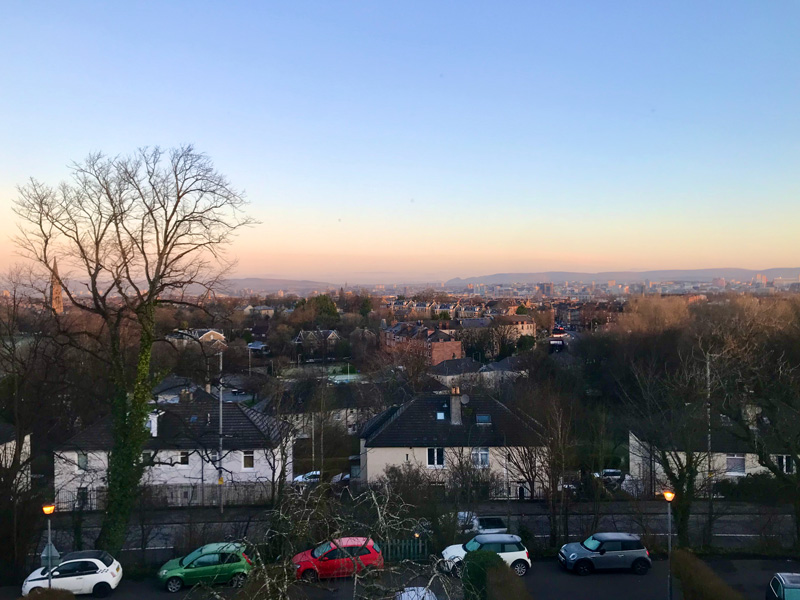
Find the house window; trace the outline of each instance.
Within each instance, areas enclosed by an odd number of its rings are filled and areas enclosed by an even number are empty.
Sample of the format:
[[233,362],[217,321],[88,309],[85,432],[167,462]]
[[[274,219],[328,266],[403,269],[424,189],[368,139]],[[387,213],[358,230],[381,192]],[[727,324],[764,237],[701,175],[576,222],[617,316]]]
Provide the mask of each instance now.
[[243,451],[242,456],[242,469],[254,469],[254,450],[248,451]]
[[89,495],[88,488],[84,487],[80,487],[77,491],[76,500],[76,510],[82,510],[87,508],[89,503]]
[[491,415],[487,414],[477,414],[476,416],[476,420],[477,424],[491,424]]
[[436,419],[437,421],[441,421],[445,420],[445,412],[443,411],[437,411],[436,414]]
[[727,454],[726,459],[726,473],[730,475],[745,475],[745,455],[740,453],[733,453],[731,454]]
[[144,451],[142,454],[142,464],[145,466],[150,466],[154,465],[154,453],[150,451]]
[[439,468],[444,466],[444,448],[427,448],[428,460],[428,468]]
[[779,470],[784,473],[790,474],[794,473],[794,461],[792,455],[777,455],[775,459]]
[[474,466],[480,468],[487,468],[489,465],[489,448],[472,448],[472,461]]
[[185,465],[183,466],[189,465],[189,452],[187,451],[182,451],[179,453],[179,457],[178,464],[181,465]]
[[84,471],[88,469],[88,453],[81,451],[77,451],[77,466],[78,470]]

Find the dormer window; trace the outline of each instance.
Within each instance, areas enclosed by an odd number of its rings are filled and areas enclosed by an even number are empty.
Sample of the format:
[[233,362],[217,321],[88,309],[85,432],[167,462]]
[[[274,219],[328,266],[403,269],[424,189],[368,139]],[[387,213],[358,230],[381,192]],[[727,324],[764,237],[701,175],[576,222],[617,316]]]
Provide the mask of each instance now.
[[491,424],[491,415],[489,414],[477,414],[476,416],[476,420],[477,424],[482,425],[487,425]]

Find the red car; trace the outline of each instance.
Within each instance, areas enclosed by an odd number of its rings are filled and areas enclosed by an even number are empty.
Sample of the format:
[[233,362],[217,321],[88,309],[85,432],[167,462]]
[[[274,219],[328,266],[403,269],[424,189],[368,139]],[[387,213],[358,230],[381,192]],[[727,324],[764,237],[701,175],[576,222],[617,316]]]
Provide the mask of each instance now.
[[381,569],[384,565],[384,560],[379,545],[369,538],[359,537],[350,537],[337,539],[321,544],[315,548],[295,555],[292,560],[296,567],[296,578],[311,581],[323,578],[346,577],[351,576],[356,572],[361,572],[365,569]]

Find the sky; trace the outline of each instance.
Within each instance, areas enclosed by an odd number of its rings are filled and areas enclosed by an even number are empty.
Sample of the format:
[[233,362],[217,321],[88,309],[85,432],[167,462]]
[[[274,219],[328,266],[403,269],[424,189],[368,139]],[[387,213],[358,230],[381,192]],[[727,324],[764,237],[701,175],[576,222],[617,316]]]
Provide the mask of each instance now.
[[11,241],[16,225],[11,206],[17,187],[33,177],[53,185],[70,176],[68,165],[96,151],[123,155],[143,146],[195,144],[250,200],[249,213],[261,222],[240,235],[228,253],[239,260],[234,275],[353,282],[431,281],[501,272],[630,270],[725,267],[800,267],[800,3],[795,1],[557,2],[336,2],[41,2],[23,2],[0,2],[0,270],[19,260]]

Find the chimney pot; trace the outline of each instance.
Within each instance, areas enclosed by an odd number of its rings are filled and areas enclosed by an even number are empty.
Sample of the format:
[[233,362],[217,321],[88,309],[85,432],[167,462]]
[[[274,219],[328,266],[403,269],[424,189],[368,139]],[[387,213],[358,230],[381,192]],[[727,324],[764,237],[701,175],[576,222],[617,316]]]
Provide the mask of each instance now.
[[462,405],[459,387],[453,387],[451,391],[450,402],[450,407],[451,425],[462,425],[462,410],[461,405]]

